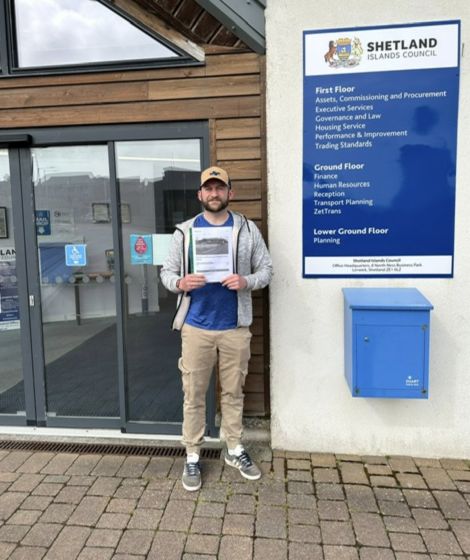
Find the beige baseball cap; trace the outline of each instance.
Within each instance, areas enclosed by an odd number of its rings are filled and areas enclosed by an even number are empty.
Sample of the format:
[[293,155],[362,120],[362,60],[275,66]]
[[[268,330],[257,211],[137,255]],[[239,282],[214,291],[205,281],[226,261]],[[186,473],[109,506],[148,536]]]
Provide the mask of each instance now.
[[218,180],[225,184],[225,185],[230,186],[230,181],[228,173],[223,169],[219,167],[213,166],[204,170],[201,174],[201,187],[209,180],[213,179]]

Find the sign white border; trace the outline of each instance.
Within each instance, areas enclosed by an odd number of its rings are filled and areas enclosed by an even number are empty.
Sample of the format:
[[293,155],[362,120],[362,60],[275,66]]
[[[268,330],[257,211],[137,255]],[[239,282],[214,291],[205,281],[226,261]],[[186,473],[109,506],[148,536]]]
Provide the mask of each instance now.
[[305,257],[305,274],[338,276],[353,275],[360,276],[364,275],[371,276],[375,275],[402,276],[441,274],[452,274],[452,263],[453,259],[451,255],[442,255],[440,256],[399,256],[369,257],[365,256],[349,257]]
[[[333,30],[324,33],[312,32],[305,32],[305,76],[331,75],[408,70],[445,68],[458,66],[459,41],[459,27],[456,22],[442,25],[424,25],[368,29],[353,29],[349,31]],[[330,41],[337,41],[344,38],[354,40],[359,39],[362,54],[356,59],[360,61],[355,66],[332,66],[325,59],[329,46]],[[415,48],[401,49],[401,40],[404,45],[409,45],[411,41],[418,41],[423,40],[435,39],[437,43],[435,47],[427,48]],[[368,53],[368,43],[381,43],[384,49]],[[385,55],[381,58],[369,59],[367,54]],[[422,54],[416,57],[419,50]],[[386,59],[387,53],[391,57]]]

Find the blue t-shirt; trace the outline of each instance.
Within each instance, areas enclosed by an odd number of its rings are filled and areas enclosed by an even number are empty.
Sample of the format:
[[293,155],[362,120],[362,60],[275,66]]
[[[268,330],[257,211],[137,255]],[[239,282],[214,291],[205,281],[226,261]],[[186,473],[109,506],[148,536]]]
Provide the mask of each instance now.
[[[207,330],[225,330],[237,328],[238,317],[237,306],[237,294],[236,290],[230,290],[218,282],[212,282],[190,292],[191,298],[191,304],[185,322],[190,325],[199,328]],[[234,221],[231,213],[228,219],[222,226],[215,226],[207,221],[203,215],[198,216],[194,223],[194,227],[233,227]]]

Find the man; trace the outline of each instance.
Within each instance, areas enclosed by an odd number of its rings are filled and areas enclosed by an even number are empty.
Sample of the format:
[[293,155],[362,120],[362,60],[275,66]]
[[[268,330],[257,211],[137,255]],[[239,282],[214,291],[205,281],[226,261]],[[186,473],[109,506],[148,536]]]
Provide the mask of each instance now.
[[[198,491],[201,486],[200,448],[204,440],[206,408],[206,396],[212,371],[218,359],[221,390],[222,427],[226,438],[225,463],[238,469],[245,478],[256,481],[262,474],[242,446],[243,388],[250,358],[250,349],[252,314],[251,291],[263,288],[270,282],[273,273],[271,259],[263,239],[256,225],[242,215],[228,210],[229,203],[234,195],[227,172],[219,167],[211,167],[202,172],[198,198],[202,204],[204,212],[177,226],[161,274],[162,282],[168,290],[179,294],[177,309],[172,328],[182,331],[182,355],[179,361],[179,368],[182,373],[184,400],[183,441],[187,455],[182,480],[183,487],[189,491]],[[232,228],[233,250],[233,273],[216,282],[207,282],[205,275],[192,273],[190,230],[194,227],[215,228],[219,227]]]

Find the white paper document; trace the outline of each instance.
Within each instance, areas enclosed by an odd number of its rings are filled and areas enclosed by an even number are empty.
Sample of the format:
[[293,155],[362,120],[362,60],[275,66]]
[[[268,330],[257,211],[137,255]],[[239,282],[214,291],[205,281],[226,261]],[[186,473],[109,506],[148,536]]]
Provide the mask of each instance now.
[[233,260],[232,227],[191,227],[192,253],[192,272],[198,274],[203,274],[206,278],[208,282],[219,282],[226,277],[233,274]]

